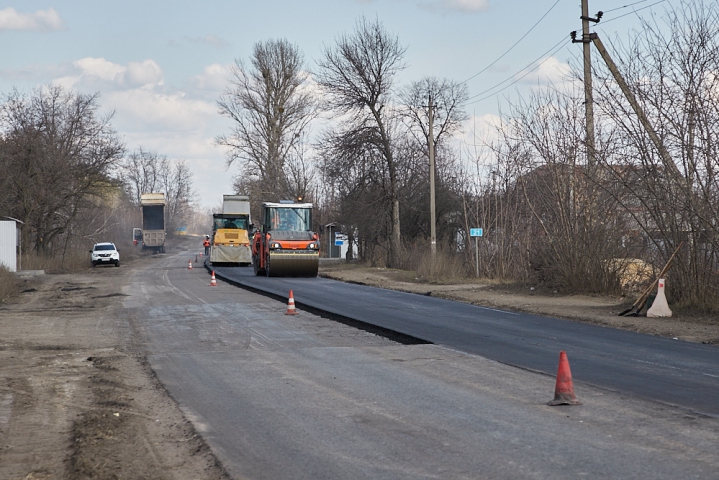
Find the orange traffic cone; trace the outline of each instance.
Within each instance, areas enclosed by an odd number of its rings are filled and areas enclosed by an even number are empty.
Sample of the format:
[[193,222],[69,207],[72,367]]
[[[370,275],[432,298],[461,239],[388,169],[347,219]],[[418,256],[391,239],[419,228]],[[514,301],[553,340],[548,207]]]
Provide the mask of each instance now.
[[547,404],[551,406],[564,405],[578,405],[582,404],[577,399],[575,395],[573,385],[570,368],[567,356],[565,351],[561,351],[560,354],[558,371],[556,381],[555,398]]
[[199,255],[201,258],[203,254],[202,253],[201,251]]
[[288,306],[287,310],[285,314],[288,315],[295,315],[298,313],[295,308],[295,304],[292,290],[290,290],[289,295]]
[[192,262],[193,261],[189,260],[188,265],[188,269],[192,270],[190,269],[194,268],[192,266]]
[[217,286],[216,277],[215,279],[215,274],[214,269],[212,272],[210,286]]

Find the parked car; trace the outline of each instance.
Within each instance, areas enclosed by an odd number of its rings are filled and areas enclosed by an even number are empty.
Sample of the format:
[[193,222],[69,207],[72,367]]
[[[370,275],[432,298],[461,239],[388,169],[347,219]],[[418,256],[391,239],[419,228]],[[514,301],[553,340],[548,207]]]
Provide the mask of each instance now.
[[120,265],[120,258],[119,251],[112,242],[96,243],[91,251],[90,249],[91,257],[91,262],[94,267],[100,264],[113,264],[118,268]]

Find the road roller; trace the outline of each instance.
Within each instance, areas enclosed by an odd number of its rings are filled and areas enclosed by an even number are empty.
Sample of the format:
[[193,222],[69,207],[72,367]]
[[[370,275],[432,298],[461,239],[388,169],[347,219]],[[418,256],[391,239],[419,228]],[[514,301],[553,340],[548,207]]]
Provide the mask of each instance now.
[[318,273],[320,244],[318,234],[312,230],[312,203],[295,203],[291,201],[282,201],[278,203],[263,202],[262,207],[260,225],[253,235],[252,246],[252,261],[255,275],[265,275],[269,277],[297,276],[310,277],[316,277]]

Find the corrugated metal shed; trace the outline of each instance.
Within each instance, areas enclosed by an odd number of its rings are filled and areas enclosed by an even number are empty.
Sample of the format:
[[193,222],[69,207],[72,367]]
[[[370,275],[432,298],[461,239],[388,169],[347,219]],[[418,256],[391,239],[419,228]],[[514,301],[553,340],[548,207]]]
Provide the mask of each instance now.
[[16,221],[12,220],[0,220],[0,265],[4,266],[13,272],[17,272],[17,228]]

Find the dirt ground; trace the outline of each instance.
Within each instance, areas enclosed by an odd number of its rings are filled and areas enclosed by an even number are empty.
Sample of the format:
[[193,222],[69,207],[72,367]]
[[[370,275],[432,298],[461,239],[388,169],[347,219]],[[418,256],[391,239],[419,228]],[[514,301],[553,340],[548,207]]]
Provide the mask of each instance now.
[[[150,369],[142,351],[134,319],[122,311],[122,289],[142,260],[129,260],[121,268],[107,267],[91,268],[76,274],[45,275],[21,281],[21,295],[8,304],[0,305],[0,479],[228,479],[225,471]],[[553,316],[696,342],[719,343],[719,319],[704,317],[691,317],[680,313],[670,319],[649,319],[645,317],[617,317],[617,313],[629,305],[633,299],[544,294],[485,283],[441,284],[424,283],[407,272],[322,262],[320,274],[329,278],[495,307]]]
[[644,315],[635,317],[616,315],[630,307],[636,298],[566,295],[540,291],[478,281],[469,283],[426,283],[409,272],[382,268],[366,267],[343,263],[323,263],[320,270],[320,276],[355,283],[437,297],[489,307],[550,316],[688,341],[712,344],[719,344],[719,317],[694,315],[674,309],[672,318],[648,318]]
[[222,479],[228,477],[207,446],[158,381],[138,347],[133,319],[123,315],[121,291],[137,262],[126,262],[120,267],[99,267],[76,274],[46,275],[21,282],[23,293],[10,304],[0,305],[0,479]]

